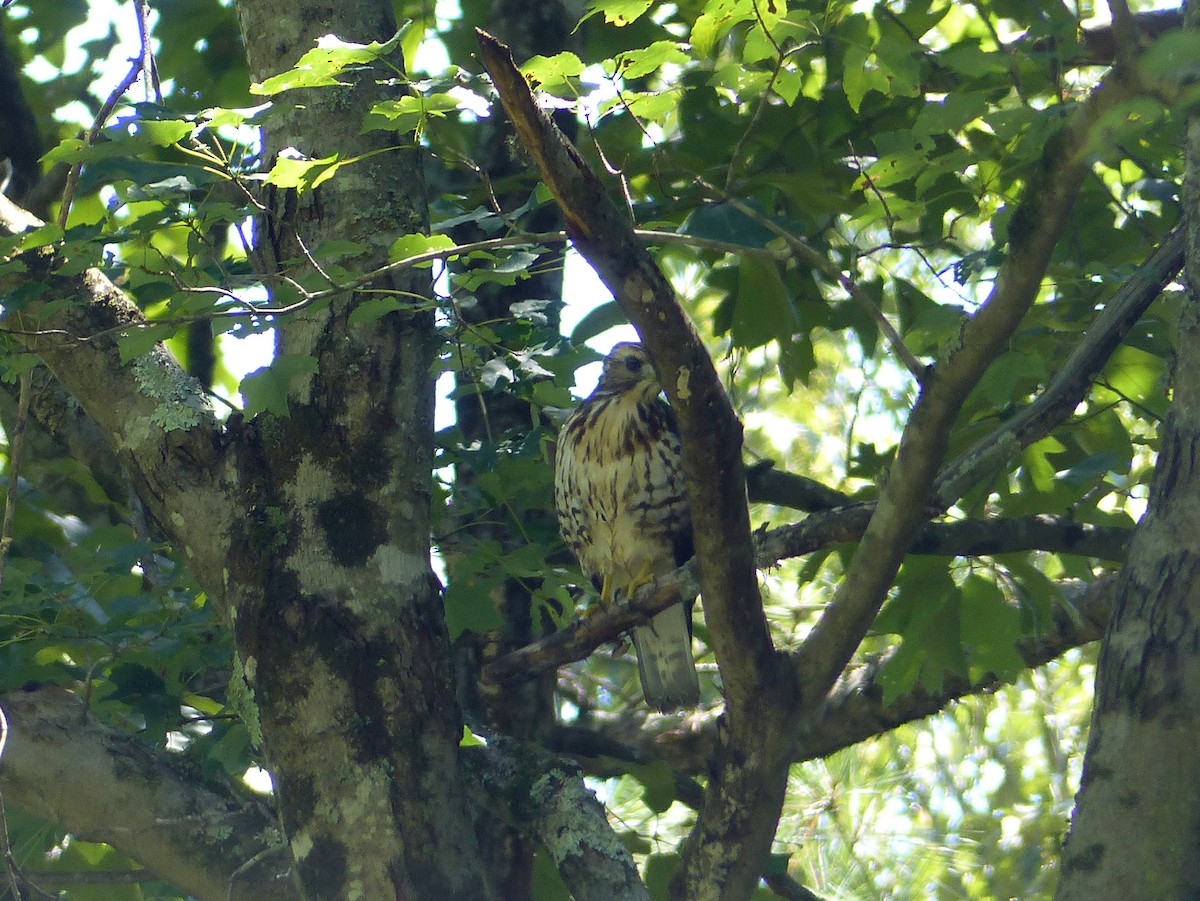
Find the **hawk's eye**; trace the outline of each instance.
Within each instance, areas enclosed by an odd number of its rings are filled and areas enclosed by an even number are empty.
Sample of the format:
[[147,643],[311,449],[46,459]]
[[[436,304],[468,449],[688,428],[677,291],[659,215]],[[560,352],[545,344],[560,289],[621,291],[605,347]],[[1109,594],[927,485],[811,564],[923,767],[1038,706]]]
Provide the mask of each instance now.
[[632,373],[638,373],[642,370],[643,361],[637,357],[628,357],[625,361],[625,365],[628,371]]

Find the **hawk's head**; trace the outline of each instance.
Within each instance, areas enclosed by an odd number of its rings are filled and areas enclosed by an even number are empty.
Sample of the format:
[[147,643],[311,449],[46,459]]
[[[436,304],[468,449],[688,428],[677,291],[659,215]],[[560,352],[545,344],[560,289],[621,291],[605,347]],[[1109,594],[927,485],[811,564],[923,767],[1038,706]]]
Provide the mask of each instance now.
[[612,394],[624,394],[635,390],[647,396],[656,396],[662,391],[649,357],[641,344],[629,342],[617,343],[604,359],[602,372],[597,387],[597,393]]

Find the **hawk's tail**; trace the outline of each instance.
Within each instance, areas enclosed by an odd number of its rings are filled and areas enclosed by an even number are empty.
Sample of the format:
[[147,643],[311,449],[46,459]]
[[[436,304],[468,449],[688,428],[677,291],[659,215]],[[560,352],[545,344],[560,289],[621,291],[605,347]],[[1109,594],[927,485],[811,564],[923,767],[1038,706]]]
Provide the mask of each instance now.
[[691,648],[691,631],[684,605],[678,604],[655,615],[648,624],[633,629],[633,638],[637,654],[640,678],[647,704],[662,712],[694,707],[699,703],[699,685]]

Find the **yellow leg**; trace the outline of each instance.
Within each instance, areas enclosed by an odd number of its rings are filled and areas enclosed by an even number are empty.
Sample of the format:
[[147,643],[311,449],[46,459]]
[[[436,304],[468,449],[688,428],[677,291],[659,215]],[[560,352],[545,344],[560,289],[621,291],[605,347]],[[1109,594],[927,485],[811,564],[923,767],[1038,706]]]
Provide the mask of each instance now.
[[637,576],[624,587],[624,597],[628,600],[641,587],[648,584],[653,581],[653,577],[651,573],[651,566],[649,562],[646,562]]

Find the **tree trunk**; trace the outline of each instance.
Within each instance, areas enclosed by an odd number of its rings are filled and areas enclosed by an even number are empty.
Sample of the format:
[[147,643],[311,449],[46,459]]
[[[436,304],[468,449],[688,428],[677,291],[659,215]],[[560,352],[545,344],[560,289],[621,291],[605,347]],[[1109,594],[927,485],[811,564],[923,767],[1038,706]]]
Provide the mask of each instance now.
[[[248,515],[232,529],[226,588],[238,649],[254,696],[287,832],[306,896],[312,898],[490,898],[478,855],[460,771],[461,720],[452,685],[448,645],[438,588],[429,563],[429,514],[433,424],[433,366],[438,346],[429,312],[395,312],[368,324],[348,321],[357,297],[349,293],[286,321],[277,338],[279,353],[316,359],[317,371],[292,382],[286,418],[263,413],[253,421],[232,423],[240,506]],[[369,72],[350,85],[309,91],[263,129],[268,160],[289,146],[311,157],[364,158],[342,176],[303,194],[277,190],[264,198],[271,212],[260,224],[260,249],[268,270],[302,281],[312,277],[311,257],[328,240],[356,242],[357,255],[341,263],[362,270],[381,265],[394,238],[426,228],[426,202],[418,152],[414,142],[376,132],[359,134],[360,121],[372,104],[396,92]],[[385,41],[397,30],[390,3],[368,0],[332,5],[274,0],[245,0],[237,6],[252,78],[258,82],[287,69],[325,33],[353,42]],[[372,286],[428,295],[431,287],[410,277]]]
[[1200,753],[1200,570],[1200,408],[1200,223],[1196,212],[1200,197],[1200,120],[1193,116],[1188,124],[1183,208],[1188,219],[1187,298],[1177,329],[1173,405],[1164,428],[1148,510],[1136,533],[1118,586],[1116,610],[1102,645],[1097,672],[1095,705],[1080,790],[1064,855],[1057,897],[1061,901],[1140,898],[1177,899],[1200,897]]

